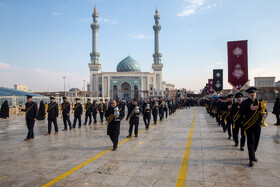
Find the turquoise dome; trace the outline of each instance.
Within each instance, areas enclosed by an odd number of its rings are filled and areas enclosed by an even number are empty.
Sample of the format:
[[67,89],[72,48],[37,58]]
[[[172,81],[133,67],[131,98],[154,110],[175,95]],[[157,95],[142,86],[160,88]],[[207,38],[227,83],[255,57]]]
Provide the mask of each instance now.
[[117,65],[117,72],[141,72],[141,68],[139,63],[134,59],[131,57],[129,56],[125,58]]

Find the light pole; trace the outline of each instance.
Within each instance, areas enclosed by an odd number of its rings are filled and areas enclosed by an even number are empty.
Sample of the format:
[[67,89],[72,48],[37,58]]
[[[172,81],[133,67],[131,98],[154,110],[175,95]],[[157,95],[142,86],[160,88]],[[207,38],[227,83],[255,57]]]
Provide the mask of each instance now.
[[66,85],[66,80],[65,82],[66,77],[63,77],[64,81],[64,95],[65,97]]

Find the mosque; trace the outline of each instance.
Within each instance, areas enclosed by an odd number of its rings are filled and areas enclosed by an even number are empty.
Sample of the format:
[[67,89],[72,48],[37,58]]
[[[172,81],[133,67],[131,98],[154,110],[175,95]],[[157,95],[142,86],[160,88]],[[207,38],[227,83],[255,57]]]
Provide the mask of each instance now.
[[101,65],[99,62],[100,53],[98,53],[98,31],[100,27],[98,23],[98,19],[99,15],[95,5],[94,11],[92,15],[93,19],[93,23],[91,24],[92,32],[92,53],[90,53],[91,63],[89,63],[90,75],[90,80],[89,91],[99,94],[94,95],[100,97],[115,98],[113,99],[120,98],[126,100],[130,98],[160,97],[168,97],[167,92],[169,90],[175,90],[175,85],[162,81],[162,73],[163,65],[161,62],[162,55],[159,50],[159,45],[161,25],[159,23],[160,16],[158,10],[156,9],[154,17],[155,21],[155,25],[153,25],[154,33],[154,52],[153,57],[154,61],[152,65],[153,72],[142,72],[140,64],[134,59],[130,56],[126,57],[118,64],[116,68],[117,72],[101,72]]

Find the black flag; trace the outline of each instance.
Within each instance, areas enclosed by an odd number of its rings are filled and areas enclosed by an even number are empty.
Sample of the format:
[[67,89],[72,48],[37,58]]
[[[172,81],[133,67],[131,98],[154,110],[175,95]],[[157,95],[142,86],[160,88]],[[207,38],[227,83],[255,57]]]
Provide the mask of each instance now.
[[214,69],[213,72],[213,89],[218,93],[223,90],[223,69]]

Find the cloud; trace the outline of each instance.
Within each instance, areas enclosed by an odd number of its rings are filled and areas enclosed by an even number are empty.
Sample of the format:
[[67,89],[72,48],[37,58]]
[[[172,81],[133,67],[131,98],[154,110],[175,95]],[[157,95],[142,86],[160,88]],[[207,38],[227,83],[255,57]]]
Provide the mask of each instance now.
[[117,20],[113,19],[114,20],[110,19],[101,17],[100,16],[99,21],[102,22],[114,24],[117,24],[119,22]]
[[0,84],[6,87],[13,87],[14,84],[20,84],[27,85],[31,89],[37,91],[64,91],[64,83],[62,77],[66,77],[66,88],[68,91],[69,87],[76,87],[82,89],[83,87],[83,80],[87,80],[89,79],[88,75],[80,74],[65,72],[52,71],[44,69],[36,68],[31,69],[14,66],[0,61],[0,70],[1,80]]
[[0,2],[0,7],[5,7],[5,4],[4,4]]
[[60,12],[52,12],[52,15],[55,16],[61,16],[63,14]]
[[132,38],[139,39],[151,39],[154,37],[151,35],[145,35],[141,33],[132,33],[134,34],[130,34],[131,39]]
[[[189,16],[197,12],[197,10],[202,9],[200,10],[211,9],[213,7],[215,7],[219,4],[215,3],[211,3],[213,4],[207,3],[207,0],[184,0],[185,4],[186,3],[182,8],[181,12],[178,13],[177,16],[182,17]],[[221,5],[221,0],[219,2]]]

